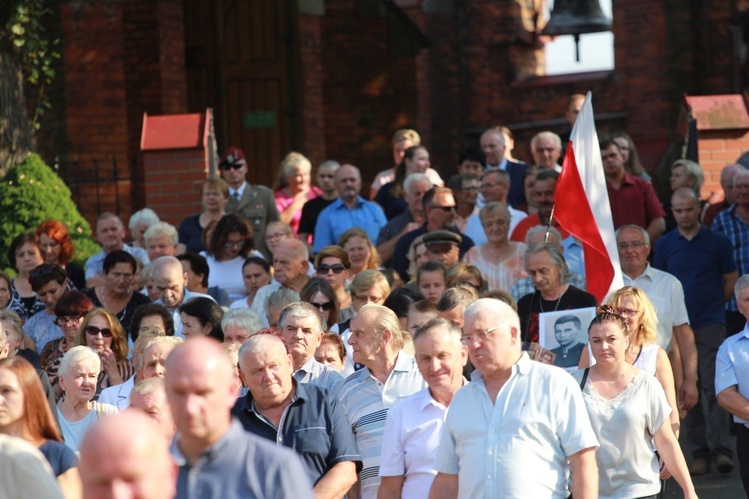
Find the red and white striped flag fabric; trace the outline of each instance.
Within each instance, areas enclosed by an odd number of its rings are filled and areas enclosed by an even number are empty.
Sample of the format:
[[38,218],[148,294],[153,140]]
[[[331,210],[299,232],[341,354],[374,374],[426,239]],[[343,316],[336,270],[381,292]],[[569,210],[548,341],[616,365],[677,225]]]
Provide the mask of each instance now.
[[623,283],[606,183],[594,120],[594,115],[591,102],[592,94],[588,92],[572,131],[563,164],[562,172],[556,186],[554,216],[558,224],[582,242],[584,254],[587,289],[601,304],[609,293],[622,287]]

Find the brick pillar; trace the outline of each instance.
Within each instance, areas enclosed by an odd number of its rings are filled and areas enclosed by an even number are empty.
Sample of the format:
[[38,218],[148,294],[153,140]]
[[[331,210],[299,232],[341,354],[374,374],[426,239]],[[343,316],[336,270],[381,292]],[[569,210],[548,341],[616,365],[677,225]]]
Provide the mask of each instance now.
[[144,163],[145,191],[146,206],[154,210],[162,220],[176,226],[186,217],[201,211],[201,200],[200,185],[210,176],[208,143],[209,133],[210,109],[206,113],[158,116],[144,116],[141,148]]

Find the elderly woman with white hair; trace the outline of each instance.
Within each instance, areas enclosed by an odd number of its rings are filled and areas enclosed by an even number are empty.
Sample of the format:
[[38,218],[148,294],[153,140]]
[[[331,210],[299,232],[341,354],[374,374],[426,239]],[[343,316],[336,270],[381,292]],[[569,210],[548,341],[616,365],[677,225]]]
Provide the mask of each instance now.
[[150,261],[154,261],[161,256],[175,256],[177,253],[179,236],[176,228],[170,224],[163,222],[158,222],[149,227],[144,234],[144,239],[148,256]]
[[298,232],[302,209],[305,203],[320,196],[323,192],[317,187],[311,185],[311,163],[305,156],[297,152],[291,152],[282,161],[280,167],[280,188],[273,193],[281,221],[289,224],[295,234]]
[[88,346],[76,346],[67,351],[63,357],[58,370],[59,383],[64,395],[57,405],[57,410],[61,428],[66,445],[77,453],[86,433],[101,417],[115,414],[119,411],[113,406],[91,401],[96,393],[97,381],[101,366],[100,356]]
[[132,240],[131,245],[135,247],[146,249],[144,235],[148,228],[160,221],[158,216],[151,208],[144,208],[132,214],[129,220],[128,224],[131,234]]
[[480,220],[487,238],[487,243],[472,247],[464,256],[464,262],[474,265],[481,270],[485,282],[489,290],[501,289],[508,292],[516,282],[526,276],[524,257],[526,250],[526,244],[509,240],[510,213],[506,204],[498,202],[490,202],[483,207],[479,213]]
[[255,312],[247,308],[233,308],[224,313],[221,323],[221,327],[224,333],[224,343],[235,343],[241,345],[251,336],[259,331],[262,327],[262,320]]

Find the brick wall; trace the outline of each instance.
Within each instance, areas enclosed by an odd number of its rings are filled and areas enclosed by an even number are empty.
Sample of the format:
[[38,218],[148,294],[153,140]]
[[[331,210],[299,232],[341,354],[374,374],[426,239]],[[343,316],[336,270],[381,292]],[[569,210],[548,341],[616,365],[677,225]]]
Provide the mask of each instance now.
[[166,150],[144,151],[143,156],[145,168],[145,199],[147,206],[151,208],[158,213],[161,219],[176,226],[188,216],[199,213],[201,209],[201,199],[200,186],[208,177],[208,160],[207,149],[183,149],[181,150]]
[[745,152],[749,150],[749,132],[745,130],[701,130],[699,134],[699,163],[703,170],[705,179],[701,194],[703,198],[708,198],[714,193],[722,192],[720,185],[720,172],[725,165],[733,163]]
[[321,44],[321,20],[318,16],[306,15],[300,15],[297,24],[299,44],[298,48],[300,80],[304,84],[300,85],[299,106],[302,111],[299,127],[299,149],[312,163],[314,168],[327,159],[326,154],[324,102],[323,89],[323,78]]

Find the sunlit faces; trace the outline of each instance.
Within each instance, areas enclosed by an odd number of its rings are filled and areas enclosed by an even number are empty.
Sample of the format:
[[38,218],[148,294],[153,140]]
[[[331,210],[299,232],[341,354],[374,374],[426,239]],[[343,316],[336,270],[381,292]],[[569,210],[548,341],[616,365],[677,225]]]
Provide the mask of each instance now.
[[480,183],[480,190],[483,197],[486,202],[490,202],[494,201],[499,202],[503,202],[506,200],[506,196],[509,190],[509,184],[497,173],[491,173],[484,176]]
[[98,221],[96,229],[97,239],[99,242],[107,252],[112,250],[121,248],[125,235],[125,229],[121,221],[116,217],[108,217]]
[[497,242],[506,240],[509,232],[510,218],[508,214],[502,211],[497,211],[495,212],[486,213],[482,221],[482,225],[489,242]]
[[685,196],[676,195],[672,199],[671,208],[678,227],[684,230],[692,230],[697,228],[700,224],[699,218],[701,210],[699,203],[696,199]]
[[281,242],[291,237],[289,232],[289,228],[279,223],[271,223],[266,227],[265,238],[266,244],[271,253],[275,254],[276,249]]
[[415,248],[416,256],[416,263],[417,267],[429,261],[427,254],[427,248],[425,244],[421,243]]
[[[336,257],[325,257],[319,262],[317,274],[319,276],[326,280],[334,290],[342,289],[349,274],[349,270],[344,267],[341,259]],[[358,254],[361,248],[357,247],[354,251]]]
[[357,198],[361,189],[361,178],[359,172],[353,167],[349,165],[342,165],[335,174],[335,182],[336,188],[342,200],[352,202]]
[[269,273],[260,265],[253,263],[244,266],[242,271],[245,287],[249,295],[254,296],[260,287],[264,286],[270,283],[271,277]]
[[10,286],[8,282],[4,279],[0,278],[0,310],[5,309],[9,303],[11,295],[10,290]]
[[322,339],[323,333],[319,320],[313,316],[303,317],[292,317],[285,318],[285,323],[281,329],[281,334],[291,353],[296,368],[298,368],[313,356]]
[[216,211],[223,210],[227,202],[227,199],[222,191],[207,185],[203,187],[202,196],[202,206],[205,211]]
[[142,317],[139,327],[139,334],[143,332],[152,327],[153,327],[166,334],[166,328],[163,319],[160,315],[150,315]]
[[639,230],[633,229],[623,229],[617,237],[617,243],[621,266],[624,273],[631,277],[637,277],[645,268],[647,264],[647,258],[650,251],[650,246],[646,241],[644,236]]
[[107,287],[115,293],[121,295],[128,293],[130,287],[131,287],[134,274],[133,268],[128,262],[118,262],[104,276]]
[[405,199],[409,209],[412,213],[421,214],[423,211],[423,205],[422,201],[425,194],[427,192],[432,188],[432,183],[427,179],[424,179],[410,182],[407,192],[405,194]]
[[749,203],[749,175],[744,174],[744,175],[737,176],[734,180],[734,187],[733,191],[734,199],[735,203],[740,204],[744,204]]
[[400,141],[393,142],[393,147],[392,151],[393,155],[394,165],[400,164],[403,160],[406,150],[410,147],[414,145],[412,141],[408,140],[402,140]]
[[163,236],[161,237],[153,237],[147,241],[147,250],[150,261],[153,261],[162,256],[175,256],[177,249],[177,244],[173,243],[171,238],[167,236]]
[[141,410],[150,418],[155,422],[165,437],[170,441],[174,434],[174,423],[171,411],[168,404],[165,393],[163,389],[157,389],[145,395],[136,392],[132,392],[130,400],[130,408]]
[[464,323],[463,312],[462,307],[457,306],[453,308],[448,310],[438,312],[438,316],[447,320],[454,324],[458,328],[462,329]]
[[628,343],[625,333],[620,326],[615,323],[609,322],[607,323],[595,324],[591,326],[589,333],[589,339],[590,347],[596,362],[600,364],[623,362]]
[[182,301],[184,297],[184,288],[187,282],[187,277],[180,267],[170,265],[163,267],[159,273],[154,272],[154,285],[159,298],[166,307],[170,309],[176,308]]
[[43,233],[39,236],[39,245],[41,248],[44,258],[45,263],[59,263],[59,259],[61,252],[61,244],[47,235],[47,234]]
[[180,260],[183,270],[187,275],[187,286],[188,290],[195,292],[199,292],[200,289],[202,289],[203,279],[204,276],[202,274],[198,274],[193,271],[190,261],[185,259],[186,260]]
[[38,247],[33,242],[28,242],[21,245],[15,252],[16,268],[20,273],[29,273],[44,262]]
[[415,332],[421,325],[438,316],[437,312],[435,311],[420,312],[412,309],[409,312],[407,319],[407,330],[412,336]]
[[198,318],[187,314],[185,312],[181,312],[180,314],[182,326],[183,327],[182,332],[186,340],[198,336],[207,336],[213,329],[212,325],[207,321],[206,324],[202,324]]
[[345,363],[345,357],[341,357],[339,349],[333,344],[329,342],[322,342],[315,351],[315,359],[319,362],[327,366],[340,372],[343,370]]
[[89,402],[94,396],[96,391],[97,379],[100,371],[92,361],[85,360],[73,364],[66,375],[60,374],[58,378],[60,387],[61,387],[67,399],[78,402]]
[[310,300],[310,304],[314,306],[318,311],[320,313],[326,324],[330,324],[330,314],[334,305],[333,301],[330,300],[326,295],[319,291],[312,296]]
[[55,305],[60,298],[66,291],[65,283],[61,284],[55,281],[51,281],[43,285],[37,292],[37,296],[39,299],[45,306],[48,313],[53,313]]
[[449,192],[442,192],[436,194],[433,198],[430,205],[426,208],[427,216],[430,225],[435,228],[444,228],[452,226],[454,222],[456,203],[453,195]]
[[8,369],[0,369],[0,433],[9,434],[20,434],[23,430],[24,402],[25,398],[17,376],[14,372]]
[[475,367],[483,374],[510,368],[517,360],[520,355],[519,332],[508,324],[503,324],[492,310],[481,310],[476,314],[466,318],[463,330],[463,342],[467,347],[470,360]]
[[406,158],[405,162],[406,164],[406,176],[407,176],[413,173],[425,173],[430,166],[430,159],[428,151],[425,148],[421,147],[415,151],[412,159]]
[[458,245],[450,242],[440,243],[435,243],[433,242],[428,245],[426,249],[426,261],[442,263],[447,269],[454,265],[458,261],[460,254],[460,249]]
[[373,322],[375,311],[367,309],[364,313],[360,313],[351,320],[350,327],[351,334],[348,340],[348,344],[353,348],[353,359],[355,363],[366,364],[374,360],[385,346],[382,333],[378,334],[371,325]]
[[164,378],[166,371],[165,364],[168,356],[176,346],[174,343],[166,341],[158,341],[145,349],[143,353],[143,357],[141,369],[141,379],[147,379],[155,377]]
[[556,180],[552,179],[540,180],[536,179],[533,185],[532,193],[532,197],[538,207],[540,212],[546,216],[549,215],[554,205],[554,198],[555,194]]
[[245,182],[245,178],[248,170],[246,163],[237,168],[229,167],[221,167],[221,176],[231,188],[238,189]]
[[434,303],[437,303],[442,295],[446,288],[445,276],[443,272],[439,271],[423,271],[419,273],[418,286],[421,293],[426,299]]
[[616,308],[616,313],[622,316],[627,327],[627,333],[634,336],[637,332],[642,321],[643,311],[639,310],[639,306],[632,296],[625,295],[619,300],[619,304]]
[[334,176],[337,167],[327,166],[329,167],[319,167],[317,171],[316,177],[316,181],[319,188],[325,193],[331,193],[335,191]]
[[749,320],[749,288],[742,288],[736,297],[736,301],[739,311],[743,316]]
[[356,272],[366,268],[371,257],[371,253],[370,246],[364,238],[356,236],[353,236],[348,239],[344,245],[344,249],[348,254],[352,270]]
[[280,342],[274,341],[266,344],[264,349],[260,352],[246,351],[240,360],[240,370],[243,381],[249,387],[254,401],[261,407],[271,407],[281,403],[289,396],[293,387],[292,380],[293,367],[289,356]]
[[480,181],[477,179],[469,179],[462,182],[461,187],[457,194],[460,203],[468,205],[474,205],[476,204],[480,187]]
[[273,255],[273,264],[275,271],[274,276],[277,281],[283,285],[287,286],[291,285],[307,272],[308,267],[308,263],[304,258],[300,258],[296,250],[291,244],[286,243],[278,246]]
[[[101,355],[102,352],[106,349],[111,349],[112,342],[111,327],[106,317],[100,313],[96,313],[89,321],[85,331],[86,345]],[[110,335],[106,336],[100,330],[110,330]]]
[[554,265],[550,255],[546,250],[533,253],[528,253],[526,260],[526,269],[533,282],[536,289],[542,293],[553,293],[561,284],[561,277],[559,269]]
[[462,370],[467,361],[467,350],[457,339],[452,337],[444,328],[438,327],[422,334],[414,341],[415,355],[419,371],[432,392],[449,392],[462,383]]
[[623,137],[617,137],[612,140],[619,146],[623,161],[625,164],[629,161],[630,153],[630,146],[628,141]]
[[379,286],[376,285],[364,292],[352,292],[352,304],[357,311],[364,305],[371,303],[382,305],[387,297],[383,291]]
[[687,174],[686,167],[682,165],[673,167],[671,172],[670,179],[670,187],[672,192],[681,187],[690,187],[694,184],[694,180],[689,178]]
[[490,130],[482,133],[480,140],[480,146],[486,156],[487,165],[499,165],[504,158],[505,152],[505,145],[503,135],[498,131]]
[[228,325],[224,331],[224,343],[236,343],[240,345],[247,341],[252,334],[251,332],[241,327],[234,325]]
[[612,178],[618,178],[624,174],[624,161],[621,152],[616,144],[611,144],[606,149],[601,150],[601,154],[605,175]]

